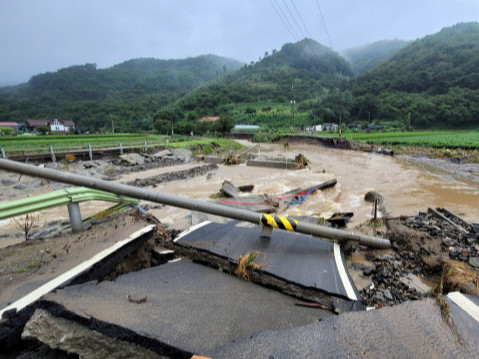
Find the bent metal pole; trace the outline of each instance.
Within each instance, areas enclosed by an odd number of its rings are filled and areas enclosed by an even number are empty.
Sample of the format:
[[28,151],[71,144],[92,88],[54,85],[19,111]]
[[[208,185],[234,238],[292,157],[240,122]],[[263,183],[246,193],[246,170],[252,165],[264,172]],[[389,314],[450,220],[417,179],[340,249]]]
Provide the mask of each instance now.
[[97,189],[117,194],[163,204],[211,214],[261,225],[269,227],[292,231],[332,239],[340,243],[355,241],[362,245],[375,248],[390,248],[390,240],[350,232],[312,224],[300,222],[283,217],[276,217],[247,210],[234,208],[214,203],[179,196],[147,189],[111,182],[77,174],[29,165],[0,158],[0,168],[27,175],[49,179],[54,181]]

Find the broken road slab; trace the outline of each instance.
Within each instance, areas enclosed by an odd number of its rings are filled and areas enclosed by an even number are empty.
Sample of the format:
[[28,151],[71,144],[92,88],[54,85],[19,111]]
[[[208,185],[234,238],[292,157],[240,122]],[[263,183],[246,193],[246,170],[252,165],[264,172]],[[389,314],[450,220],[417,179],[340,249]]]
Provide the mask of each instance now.
[[193,227],[176,238],[174,243],[180,246],[194,248],[226,259],[237,264],[239,257],[253,251],[258,251],[254,262],[262,267],[258,270],[276,278],[280,278],[290,285],[294,285],[315,290],[319,292],[353,301],[360,301],[361,298],[347,271],[344,256],[338,244],[327,242],[311,236],[287,231],[274,230],[271,237],[261,237],[258,226],[237,221],[231,221],[226,223],[205,222]]
[[[454,332],[444,321],[440,310],[433,299],[407,302],[400,305],[366,312],[350,312],[301,327],[289,330],[271,331],[256,334],[249,339],[238,341],[216,348],[204,355],[216,359],[231,358],[374,358],[479,358],[479,344],[477,340],[477,332],[470,332],[469,337],[461,343]],[[464,330],[458,327],[458,335],[464,339]],[[475,340],[469,340],[471,335],[475,335]]]
[[[168,353],[175,357],[175,349],[180,356],[185,352],[189,353],[202,354],[218,346],[243,338],[248,338],[258,331],[290,328],[307,324],[332,315],[329,311],[294,306],[296,299],[242,280],[214,269],[190,262],[179,261],[119,276],[115,281],[91,282],[75,286],[70,286],[44,297],[44,304],[56,315],[83,323],[94,325],[97,331],[107,333],[117,332],[115,336],[124,340],[128,337],[144,338],[145,346],[161,355]],[[146,297],[146,302],[138,303],[128,301],[128,295],[135,298]]]

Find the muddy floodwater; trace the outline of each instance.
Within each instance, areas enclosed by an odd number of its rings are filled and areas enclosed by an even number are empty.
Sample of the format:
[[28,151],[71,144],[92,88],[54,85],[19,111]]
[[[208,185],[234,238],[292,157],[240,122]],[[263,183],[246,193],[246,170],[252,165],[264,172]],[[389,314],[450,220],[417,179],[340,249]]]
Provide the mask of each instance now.
[[[240,141],[248,148],[252,148],[251,153],[265,158],[292,159],[301,152],[310,162],[308,169],[294,170],[249,167],[244,164],[232,166],[220,165],[218,169],[206,175],[185,180],[159,184],[154,189],[160,191],[192,198],[207,200],[220,189],[223,181],[227,180],[238,186],[254,184],[254,193],[263,194],[280,194],[294,189],[311,187],[333,178],[337,179],[337,185],[332,188],[309,195],[303,202],[281,210],[277,215],[288,216],[314,216],[327,218],[335,212],[353,212],[354,216],[347,226],[351,229],[372,217],[372,204],[364,201],[364,195],[372,189],[383,195],[389,216],[417,215],[419,211],[427,211],[428,207],[444,207],[471,222],[479,223],[479,173],[473,173],[474,180],[455,177],[436,167],[427,166],[419,161],[413,161],[409,158],[399,158],[371,153],[327,148],[316,145],[298,144],[290,143],[287,151],[282,144],[262,144],[258,146],[245,141]],[[152,207],[151,212],[163,222],[180,229],[187,228],[192,222],[192,215],[189,211],[167,206],[148,203]],[[144,178],[168,171],[182,170],[200,165],[192,162],[181,166],[162,168],[128,174],[116,180],[125,183],[136,178]],[[56,220],[69,220],[66,206],[40,212],[40,221],[43,226],[48,226],[48,222]],[[93,201],[79,204],[84,218],[110,206],[110,203]],[[0,229],[2,233],[19,230],[11,219],[0,221]],[[5,238],[0,241],[0,246],[12,244],[22,238]],[[30,191],[34,193],[46,192],[55,189],[49,185]]]
[[[285,209],[280,215],[313,215],[327,217],[335,212],[353,212],[354,216],[349,225],[350,228],[372,217],[372,205],[364,200],[364,195],[372,189],[383,195],[390,216],[409,215],[417,215],[419,211],[425,211],[430,207],[444,207],[472,222],[479,222],[479,182],[444,175],[443,170],[432,168],[404,159],[377,154],[354,151],[333,149],[312,145],[290,143],[287,151],[282,144],[262,144],[251,151],[256,154],[268,158],[292,158],[301,152],[310,162],[310,168],[295,171],[254,167],[249,167],[244,164],[236,166],[219,165],[219,170],[209,177],[204,176],[180,182],[173,182],[158,186],[158,190],[193,198],[206,199],[213,193],[217,192],[225,179],[236,185],[255,184],[254,193],[280,193],[302,187],[308,187],[336,177],[338,183],[335,187],[318,193],[312,194],[302,203]],[[188,215],[186,211],[170,208],[154,211],[157,216],[171,223],[178,223]],[[254,146],[250,143],[243,142],[247,146]]]

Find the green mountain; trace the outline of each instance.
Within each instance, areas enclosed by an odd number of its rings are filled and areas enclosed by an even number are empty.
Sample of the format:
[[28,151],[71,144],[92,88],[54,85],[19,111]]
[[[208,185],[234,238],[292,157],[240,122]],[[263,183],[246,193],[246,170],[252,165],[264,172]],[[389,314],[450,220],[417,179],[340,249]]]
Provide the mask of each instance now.
[[410,43],[408,41],[400,40],[382,40],[362,46],[345,50],[342,54],[351,64],[356,73],[360,74],[373,68],[382,62],[389,59],[397,52]]
[[479,117],[479,23],[464,23],[443,29],[439,32],[415,41],[398,52],[391,58],[369,71],[358,76],[353,82],[352,87],[356,102],[356,113],[359,118],[372,120],[383,119],[400,122],[415,127],[459,127],[476,125]]
[[[250,108],[245,111],[241,110],[246,105],[259,104],[264,108],[269,108],[266,104],[273,103],[287,108],[282,115],[276,111],[276,123],[280,120],[281,126],[291,119],[290,104],[294,100],[298,107],[303,102],[312,99],[316,99],[330,89],[336,88],[339,83],[339,73],[344,78],[349,78],[353,76],[354,72],[349,63],[337,53],[311,39],[304,39],[298,43],[286,43],[279,52],[274,50],[272,54],[265,54],[264,58],[257,62],[246,65],[241,69],[224,77],[219,81],[203,87],[193,92],[178,103],[178,108],[185,113],[192,112],[196,116],[188,116],[194,118],[200,115],[214,115],[226,111],[232,113],[236,122],[260,124],[268,121],[268,115],[262,116],[250,116],[255,112]],[[297,120],[302,117],[298,112]],[[304,120],[300,123],[305,126]]]
[[[175,124],[175,133],[184,133],[208,131],[206,126],[196,128],[196,118],[206,115],[215,116],[223,114],[223,122],[254,124],[269,128],[305,127],[324,122],[338,122],[340,113],[343,122],[381,122],[395,128],[465,128],[477,127],[479,116],[479,23],[461,23],[407,44],[400,41],[379,42],[348,52],[349,62],[334,51],[310,39],[285,44],[279,51],[273,50],[258,61],[247,64],[211,55],[179,60],[133,59],[107,69],[98,69],[92,64],[71,67],[54,72],[33,76],[27,84],[0,89],[0,121],[13,121],[22,122],[29,118],[54,118],[74,120],[81,129],[107,130],[114,119],[116,131],[134,132],[154,129],[165,132]],[[365,71],[356,76],[352,64],[357,72]]]
[[244,63],[234,60],[211,55],[204,55],[196,57],[178,60],[133,59],[106,69],[97,69],[95,64],[68,67],[53,73],[46,73],[33,76],[27,83],[19,86],[6,88],[0,91],[0,121],[24,121],[29,118],[51,118],[55,117],[74,120],[78,127],[85,128],[100,129],[106,126],[114,118],[117,131],[131,131],[151,129],[151,115],[163,107],[196,88],[215,80],[241,67]]

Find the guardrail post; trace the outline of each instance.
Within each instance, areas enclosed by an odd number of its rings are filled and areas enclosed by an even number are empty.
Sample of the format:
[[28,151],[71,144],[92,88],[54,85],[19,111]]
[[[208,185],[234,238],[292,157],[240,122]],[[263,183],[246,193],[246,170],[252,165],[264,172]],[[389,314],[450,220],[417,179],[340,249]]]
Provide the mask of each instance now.
[[90,161],[94,160],[93,159],[92,149],[91,144],[88,145],[89,149],[89,153]]
[[123,149],[121,142],[119,144],[120,150],[120,154],[123,155],[124,154]]
[[54,152],[53,146],[50,146],[50,150],[52,162],[55,163],[56,163],[56,158]]
[[80,211],[79,204],[80,203],[70,203],[66,205],[68,210],[72,231],[73,233],[80,232],[84,230]]
[[3,159],[7,159],[3,146],[1,149],[2,157]]

